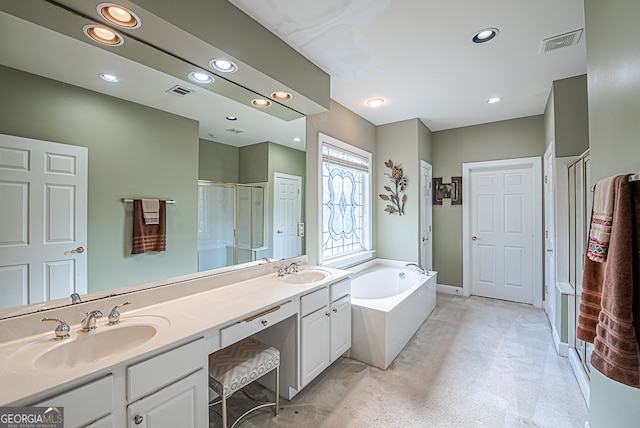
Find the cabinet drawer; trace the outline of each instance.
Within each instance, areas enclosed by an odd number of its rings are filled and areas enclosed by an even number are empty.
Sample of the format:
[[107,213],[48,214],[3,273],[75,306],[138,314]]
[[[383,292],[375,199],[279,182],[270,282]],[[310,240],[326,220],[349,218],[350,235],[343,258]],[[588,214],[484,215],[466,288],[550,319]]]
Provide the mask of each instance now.
[[33,405],[37,407],[64,407],[64,420],[65,426],[73,427],[78,426],[84,426],[91,422],[111,413],[113,405],[113,376],[110,375],[103,378],[81,386],[67,392],[46,399],[41,402]]
[[296,313],[294,302],[290,301],[284,304],[270,308],[260,313],[240,321],[234,324],[220,330],[220,346],[223,348],[237,342],[287,318]]
[[331,295],[331,301],[333,302],[349,294],[351,290],[351,283],[350,279],[346,279],[341,281],[330,286],[331,290],[330,297]]
[[300,315],[301,317],[309,314],[313,312],[326,305],[329,301],[329,291],[328,286],[301,297],[301,311]]
[[204,339],[199,339],[188,344],[166,352],[160,355],[127,368],[127,397],[130,402],[159,389],[164,386],[182,378],[206,365],[206,354],[204,348]]

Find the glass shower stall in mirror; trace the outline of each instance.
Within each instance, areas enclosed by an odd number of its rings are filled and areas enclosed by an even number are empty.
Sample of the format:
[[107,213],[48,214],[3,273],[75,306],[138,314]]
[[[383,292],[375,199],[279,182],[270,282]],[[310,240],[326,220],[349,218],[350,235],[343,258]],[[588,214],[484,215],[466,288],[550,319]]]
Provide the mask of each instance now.
[[204,271],[256,260],[256,253],[265,249],[266,237],[266,211],[265,206],[266,194],[266,184],[235,184],[210,182],[201,180],[198,184],[198,214],[199,218],[198,257],[198,271]]

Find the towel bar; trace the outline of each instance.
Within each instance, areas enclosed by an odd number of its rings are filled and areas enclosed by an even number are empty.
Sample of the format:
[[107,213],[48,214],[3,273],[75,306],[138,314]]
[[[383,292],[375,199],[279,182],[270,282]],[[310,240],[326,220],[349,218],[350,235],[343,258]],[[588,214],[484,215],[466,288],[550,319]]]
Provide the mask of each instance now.
[[[123,203],[133,203],[134,199],[130,199],[122,198],[121,201]],[[168,204],[175,204],[175,200],[166,200],[164,201]]]
[[[640,181],[640,173],[636,173],[636,174],[631,175],[628,177],[628,181],[631,182]],[[595,185],[593,185],[592,187],[591,185],[590,191],[593,192],[595,191]]]

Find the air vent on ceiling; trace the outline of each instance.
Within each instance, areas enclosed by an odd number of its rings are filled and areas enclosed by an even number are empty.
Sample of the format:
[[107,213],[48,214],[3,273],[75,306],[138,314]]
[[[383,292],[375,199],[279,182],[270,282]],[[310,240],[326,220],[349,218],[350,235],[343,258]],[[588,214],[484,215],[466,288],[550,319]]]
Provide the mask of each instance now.
[[237,134],[244,132],[244,131],[241,130],[236,128],[227,128],[229,129],[225,129],[225,131]]
[[565,34],[560,35],[545,39],[542,42],[540,50],[540,53],[542,53],[561,48],[563,47],[576,45],[579,41],[583,32],[583,29],[579,29]]
[[172,93],[179,96],[185,96],[195,91],[192,90],[179,85],[177,85],[165,91],[168,93]]

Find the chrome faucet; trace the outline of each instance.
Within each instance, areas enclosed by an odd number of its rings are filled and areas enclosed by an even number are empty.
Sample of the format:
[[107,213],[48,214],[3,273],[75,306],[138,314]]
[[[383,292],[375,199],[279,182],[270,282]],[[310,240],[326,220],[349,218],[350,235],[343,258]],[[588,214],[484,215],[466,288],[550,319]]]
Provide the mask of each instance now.
[[285,274],[289,274],[300,271],[299,270],[299,262],[291,262],[285,269]]
[[77,293],[73,293],[70,295],[71,301],[72,299],[72,304],[77,304],[82,303],[82,300],[79,294]]
[[132,303],[127,301],[122,304],[114,306],[108,316],[109,325],[114,325],[119,323],[120,321],[120,313],[118,310],[120,307],[125,306],[130,304]]
[[59,323],[55,330],[56,340],[60,340],[69,337],[69,335],[70,329],[68,325],[63,319],[51,318],[43,318],[41,322],[54,321]]
[[418,264],[414,263],[408,263],[404,266],[415,266],[419,273],[423,274],[424,275],[428,275],[429,273],[429,271],[420,267]]
[[85,318],[81,321],[81,325],[82,331],[88,332],[96,329],[96,318],[101,318],[103,315],[101,311],[97,310],[93,310],[85,314]]

